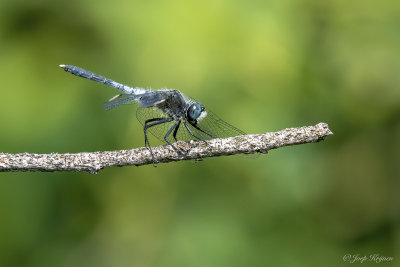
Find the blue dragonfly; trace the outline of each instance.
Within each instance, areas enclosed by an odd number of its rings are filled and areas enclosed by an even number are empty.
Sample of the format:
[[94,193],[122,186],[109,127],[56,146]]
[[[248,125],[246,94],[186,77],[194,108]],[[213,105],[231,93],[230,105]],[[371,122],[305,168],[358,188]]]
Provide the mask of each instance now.
[[221,138],[241,135],[245,135],[244,132],[221,119],[212,112],[204,107],[201,103],[174,89],[168,89],[150,90],[138,87],[131,87],[114,81],[78,67],[71,65],[59,65],[62,69],[76,76],[96,81],[115,88],[123,92],[113,97],[104,103],[104,108],[108,110],[124,104],[138,103],[139,105],[136,114],[138,119],[143,126],[145,141],[145,147],[149,149],[154,163],[156,163],[147,133],[149,132],[162,141],[164,141],[178,152],[183,152],[173,144],[174,141],[205,140],[216,138]]

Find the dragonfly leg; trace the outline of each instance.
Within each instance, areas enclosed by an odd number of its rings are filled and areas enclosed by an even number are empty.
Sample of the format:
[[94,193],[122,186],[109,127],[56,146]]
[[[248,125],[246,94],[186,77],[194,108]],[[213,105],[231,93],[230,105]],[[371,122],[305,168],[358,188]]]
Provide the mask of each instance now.
[[184,150],[179,148],[179,149],[171,143],[168,140],[169,135],[171,134],[172,130],[174,130],[173,136],[176,142],[177,141],[178,141],[176,137],[177,132],[179,128],[181,122],[179,119],[169,130],[165,136],[164,139],[165,140],[167,144],[171,145],[176,151],[183,154],[187,154],[187,151]]
[[[205,134],[211,137],[212,138],[217,138],[217,136],[211,134],[201,129],[201,128],[194,124],[191,124],[193,127]],[[185,124],[187,127],[187,128],[189,127]]]
[[198,137],[199,136],[194,135],[193,131],[190,129],[186,122],[187,121],[184,121],[184,125],[188,131],[191,135],[199,140],[202,140],[202,138]]
[[151,122],[163,120],[161,119],[165,119],[163,118],[152,118],[154,119],[149,119],[145,121],[144,126],[144,130],[145,142],[145,146],[146,148],[149,144],[148,138],[147,135],[147,128],[151,127],[151,125],[148,126],[147,124]]
[[[172,146],[175,150],[180,151],[180,150],[176,148],[173,144],[168,141],[168,138],[172,131],[173,130],[177,128],[178,126],[179,128],[180,121],[176,121],[173,125],[168,131],[165,136],[164,139],[167,144]],[[175,130],[174,132],[173,136],[174,134],[175,135]],[[174,136],[175,140],[176,140],[175,136]]]
[[[149,119],[145,121],[144,126],[145,144],[145,148],[146,146],[149,150],[151,154],[153,162],[153,166],[156,166],[155,163],[154,155],[151,148],[148,138],[147,133],[147,129],[154,126],[172,121],[174,119],[170,118],[152,118],[154,119]],[[152,122],[154,123],[151,123]],[[152,124],[149,124],[150,123]]]
[[180,126],[181,121],[179,119],[179,122],[177,126],[176,126],[174,131],[173,136],[176,142],[178,141],[176,137],[177,132]]

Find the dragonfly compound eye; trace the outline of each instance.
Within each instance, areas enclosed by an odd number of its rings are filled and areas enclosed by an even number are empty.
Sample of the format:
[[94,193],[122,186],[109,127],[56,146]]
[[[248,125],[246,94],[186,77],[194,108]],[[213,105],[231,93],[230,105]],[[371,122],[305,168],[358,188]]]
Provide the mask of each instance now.
[[190,106],[187,111],[187,117],[189,121],[194,121],[198,122],[199,121],[206,116],[207,113],[206,113],[205,109],[201,103],[197,102],[191,105]]

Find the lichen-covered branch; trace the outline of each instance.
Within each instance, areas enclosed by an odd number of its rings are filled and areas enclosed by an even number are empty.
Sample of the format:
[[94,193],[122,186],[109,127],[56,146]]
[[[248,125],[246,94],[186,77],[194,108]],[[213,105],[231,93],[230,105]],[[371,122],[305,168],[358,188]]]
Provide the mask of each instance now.
[[[187,142],[179,141],[174,145],[188,153],[180,153],[175,150],[169,145],[160,146],[152,148],[154,155],[156,161],[164,163],[175,161],[195,159],[228,155],[241,154],[266,153],[270,150],[286,146],[323,141],[325,137],[333,134],[329,129],[327,123],[320,123],[314,126],[310,126],[295,128],[290,128],[275,132],[271,132],[263,134],[256,134],[203,141],[191,141]],[[0,172],[23,171],[45,171],[49,172],[58,171],[88,171],[95,174],[104,167],[121,166],[127,166],[134,165],[139,166],[153,163],[151,155],[148,149],[144,148],[137,148],[137,149],[113,151],[71,153],[61,154],[57,153],[45,154],[38,154],[24,153],[16,154],[0,153]]]

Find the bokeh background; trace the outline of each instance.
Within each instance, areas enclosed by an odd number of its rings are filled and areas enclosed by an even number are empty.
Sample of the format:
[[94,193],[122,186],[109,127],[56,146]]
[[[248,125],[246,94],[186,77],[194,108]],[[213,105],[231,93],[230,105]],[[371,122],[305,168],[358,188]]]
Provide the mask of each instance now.
[[[0,173],[0,266],[230,266],[327,266],[350,265],[342,259],[347,254],[365,256],[375,254],[395,258],[384,266],[400,264],[400,193],[400,5],[398,1],[355,0],[351,1],[290,0],[248,1],[209,0],[201,1],[168,0],[164,1],[56,1],[46,0],[34,1],[2,0],[0,4],[0,151],[9,153],[28,152],[38,153],[113,150],[140,147],[144,144],[142,128],[136,118],[134,105],[127,105],[107,112],[102,109],[102,103],[119,92],[115,89],[70,75],[59,69],[58,64],[74,64],[126,84],[148,88],[175,88],[199,100],[221,117],[250,134],[327,122],[334,134],[321,143],[279,149],[252,160],[237,156],[207,159],[201,162],[189,161],[138,167],[108,168],[95,175],[80,173]],[[363,266],[377,266],[372,262],[364,262]],[[151,138],[152,144],[162,144],[157,139]]]

